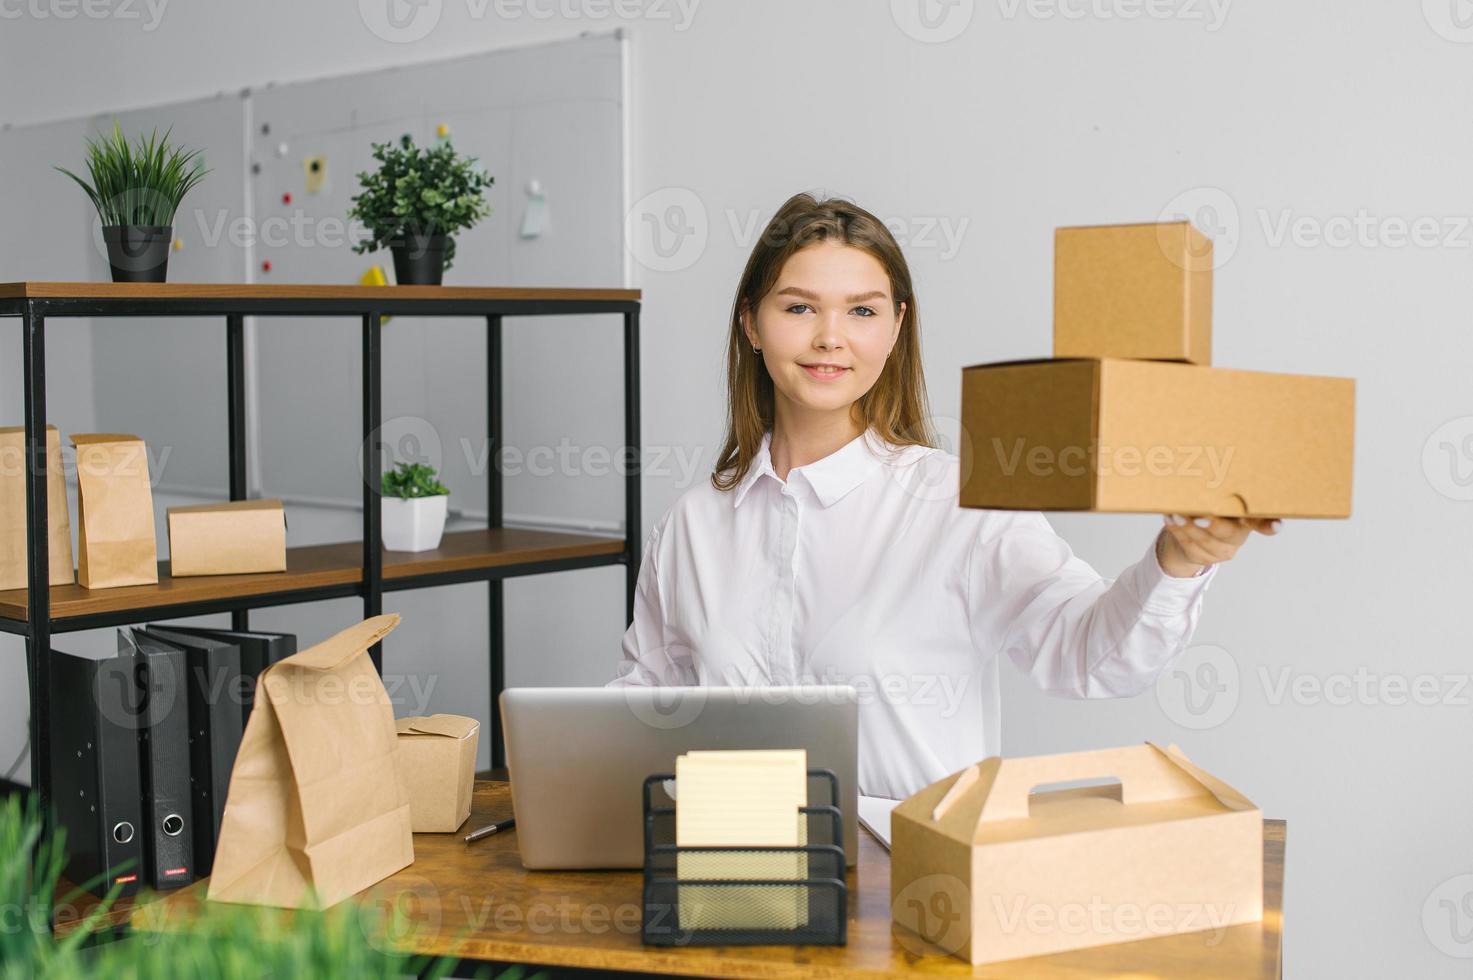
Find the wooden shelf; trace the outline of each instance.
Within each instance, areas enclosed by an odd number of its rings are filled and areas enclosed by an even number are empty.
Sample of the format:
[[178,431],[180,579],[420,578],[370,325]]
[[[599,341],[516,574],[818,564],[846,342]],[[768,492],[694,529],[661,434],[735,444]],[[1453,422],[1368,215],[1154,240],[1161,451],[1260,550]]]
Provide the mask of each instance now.
[[[89,590],[75,583],[51,587],[51,614],[54,621],[140,610],[168,611],[165,607],[187,606],[255,596],[301,596],[340,587],[346,595],[363,582],[362,547],[357,541],[288,549],[286,572],[239,575],[170,577],[168,562],[160,562],[158,584]],[[612,563],[625,549],[625,539],[579,534],[512,528],[447,532],[436,550],[413,553],[384,551],[383,578],[386,589],[408,588],[427,579],[504,567],[603,558]],[[0,617],[21,621],[27,620],[26,589],[0,591]]]
[[344,300],[374,300],[379,299],[485,301],[552,300],[638,302],[642,291],[635,289],[528,287],[416,286],[372,286],[320,284],[162,283],[64,282],[32,282],[0,283],[0,299],[162,299],[263,300],[273,299]]

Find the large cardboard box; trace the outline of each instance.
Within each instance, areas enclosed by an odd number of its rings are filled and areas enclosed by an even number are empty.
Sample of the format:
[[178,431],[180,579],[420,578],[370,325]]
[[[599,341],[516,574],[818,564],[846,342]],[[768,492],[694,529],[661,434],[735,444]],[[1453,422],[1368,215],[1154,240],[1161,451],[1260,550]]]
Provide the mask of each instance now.
[[469,816],[480,725],[475,719],[449,714],[400,718],[396,722],[401,783],[411,804],[411,824],[414,832],[451,832],[457,830]]
[[971,366],[963,370],[960,504],[967,507],[1234,516],[1345,518],[1351,513],[1354,416],[1353,379],[1244,371],[1173,363],[1109,359],[1019,361]]
[[174,577],[285,571],[286,567],[285,540],[285,517],[282,501],[274,499],[259,499],[173,507],[167,510],[167,526],[170,548],[170,574]]
[[1184,361],[1204,366],[1211,364],[1212,274],[1212,242],[1188,222],[1059,228],[1055,236],[1054,357],[1104,357]]
[[[901,930],[974,965],[1180,933],[1219,929],[1262,919],[1262,814],[1254,804],[1227,784],[1191,764],[1177,748],[1149,745],[1018,759],[992,757],[932,784],[898,805],[892,813],[892,917]],[[1030,792],[1039,785],[1115,777],[1117,784]]]

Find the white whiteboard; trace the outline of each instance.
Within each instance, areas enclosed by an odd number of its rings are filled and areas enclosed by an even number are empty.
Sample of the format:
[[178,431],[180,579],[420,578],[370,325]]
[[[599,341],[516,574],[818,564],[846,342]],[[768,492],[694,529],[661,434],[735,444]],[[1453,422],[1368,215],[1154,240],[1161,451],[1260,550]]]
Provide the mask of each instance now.
[[[187,199],[175,225],[184,247],[170,256],[169,279],[178,282],[354,282],[374,263],[392,271],[391,257],[311,244],[237,241],[229,230],[242,224],[266,232],[265,219],[284,215],[283,192],[308,223],[344,215],[359,171],[370,167],[369,143],[410,133],[423,144],[445,123],[457,148],[480,158],[494,177],[491,218],[460,240],[449,284],[618,287],[628,284],[624,248],[627,36],[617,32],[345,77],[274,85],[147,109],[0,129],[0,208],[19,233],[0,237],[0,280],[108,279],[107,264],[92,242],[95,218],[82,191],[52,165],[84,171],[84,137],[119,122],[128,134],[168,128],[185,145],[203,147],[212,173]],[[163,508],[227,495],[224,319],[154,319],[48,320],[48,413],[62,431],[130,431],[145,437],[155,461],[165,454],[155,490],[160,555],[167,553]],[[251,492],[286,499],[290,545],[356,539],[359,532],[360,326],[357,321],[270,318],[248,324],[248,403],[252,415]],[[622,332],[619,317],[508,318],[503,328],[505,438],[517,448],[622,444]],[[472,472],[460,439],[479,449],[486,434],[484,327],[480,321],[394,318],[384,328],[383,417],[414,416],[442,434],[442,466],[455,508],[484,523],[486,474]],[[509,580],[505,586],[508,684],[598,684],[613,676],[624,626],[624,569],[615,567]],[[399,714],[445,711],[488,719],[486,587],[469,585],[385,595],[385,610],[402,612],[404,621],[385,645],[385,670]],[[617,474],[510,475],[505,482],[506,522],[623,532],[623,481]],[[19,639],[1,636],[0,757],[9,763],[25,739],[25,663]],[[361,616],[361,602],[351,599],[255,611],[253,625],[298,631],[304,643],[316,642]],[[12,319],[0,333],[0,425],[21,424],[20,332]],[[542,185],[551,215],[546,235],[528,240],[518,235],[532,179]],[[104,652],[113,643],[110,630],[58,637],[58,649]],[[326,155],[329,183],[318,195],[305,193],[302,158]],[[489,765],[489,738],[482,737],[479,766]]]
[[[478,227],[457,237],[458,254],[446,282],[483,285],[612,286],[624,284],[622,44],[612,35],[261,90],[252,94],[249,156],[261,171],[249,178],[251,209],[262,227],[302,213],[307,232],[286,243],[258,246],[253,276],[260,282],[354,282],[375,263],[392,275],[391,256],[325,245],[357,190],[356,173],[373,167],[369,145],[410,134],[423,146],[443,124],[457,149],[480,159],[497,181],[488,194],[494,213]],[[255,481],[269,492],[350,501],[357,498],[357,450],[360,439],[358,322],[272,318],[254,328],[256,374],[274,395],[258,402]],[[505,438],[515,448],[600,445],[615,451],[622,441],[622,330],[616,316],[508,320],[503,328]],[[395,318],[384,329],[384,430],[391,447],[400,433],[416,437],[421,448],[438,435],[440,468],[452,493],[452,507],[484,513],[486,478],[485,328],[480,320]],[[622,483],[616,475],[579,472],[574,479],[555,466],[554,474],[510,473],[505,483],[507,521],[622,529]],[[548,230],[538,239],[518,235],[533,179],[542,187],[550,217]],[[304,160],[325,157],[327,182],[319,194],[306,194]]]

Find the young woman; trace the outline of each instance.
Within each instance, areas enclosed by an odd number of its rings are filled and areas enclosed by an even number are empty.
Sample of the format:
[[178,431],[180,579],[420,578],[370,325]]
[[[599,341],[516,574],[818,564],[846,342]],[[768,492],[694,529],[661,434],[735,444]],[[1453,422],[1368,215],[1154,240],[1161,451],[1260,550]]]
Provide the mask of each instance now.
[[712,478],[686,492],[652,529],[645,546],[633,620],[623,639],[624,665],[615,685],[735,685],[852,684],[860,692],[859,792],[898,799],[1000,749],[999,658],[1010,659],[1047,693],[1074,697],[1121,697],[1144,691],[1189,642],[1217,565],[1231,558],[1252,530],[1274,534],[1277,521],[1167,518],[1143,556],[1116,580],[1104,580],[1057,535],[1041,513],[960,508],[958,456],[934,447],[920,357],[918,307],[906,261],[885,225],[853,203],[798,194],[781,207],[755,246],[736,291],[727,356],[728,431]]

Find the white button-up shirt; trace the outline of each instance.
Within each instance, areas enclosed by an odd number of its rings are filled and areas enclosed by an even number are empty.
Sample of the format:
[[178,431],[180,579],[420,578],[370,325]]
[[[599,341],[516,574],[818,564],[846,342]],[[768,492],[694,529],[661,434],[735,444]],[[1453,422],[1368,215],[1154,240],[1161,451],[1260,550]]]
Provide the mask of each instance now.
[[1152,546],[1115,581],[1104,579],[1069,547],[1039,512],[960,508],[958,503],[960,459],[938,448],[886,446],[872,429],[824,459],[792,469],[785,482],[772,470],[768,433],[745,479],[731,491],[719,492],[706,480],[684,493],[651,530],[644,549],[632,622],[623,637],[623,669],[613,685],[733,685],[852,684],[859,693],[859,792],[899,799],[978,760],[1001,753],[998,660],[1006,656],[1048,693],[1076,697],[1125,697],[1147,689],[1189,641],[1217,566],[1194,578],[1172,578],[1161,569]]

